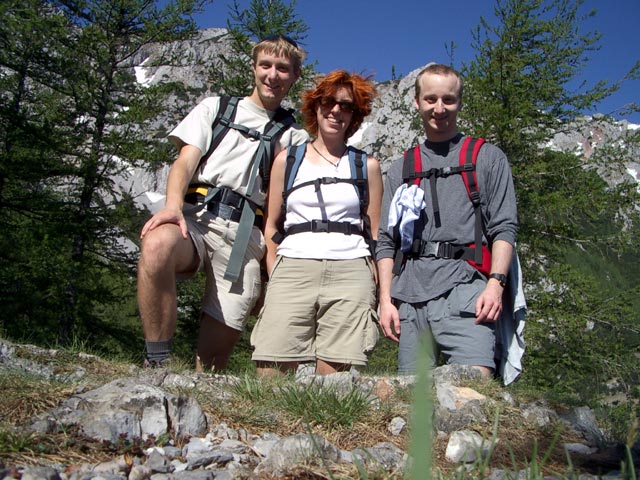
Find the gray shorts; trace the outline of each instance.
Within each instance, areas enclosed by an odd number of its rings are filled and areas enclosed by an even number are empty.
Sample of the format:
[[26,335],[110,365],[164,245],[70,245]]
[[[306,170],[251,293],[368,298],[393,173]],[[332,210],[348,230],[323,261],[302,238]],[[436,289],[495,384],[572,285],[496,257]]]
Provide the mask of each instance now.
[[[214,216],[204,210],[195,215],[186,217],[189,232],[200,260],[198,271],[206,272],[206,283],[202,311],[212,318],[236,330],[242,330],[261,292],[260,262],[265,252],[265,245],[263,235],[257,227],[253,227],[243,262],[240,277],[237,282],[232,283],[224,277],[239,223]],[[178,278],[185,279],[192,275],[181,274]]]
[[378,340],[377,315],[373,308],[375,303],[375,285],[371,257],[348,260],[320,260],[291,258],[278,256],[268,284],[263,308],[250,338],[255,350],[252,357],[253,361],[280,362],[302,362],[320,360],[345,364],[366,365],[368,356]]
[[495,345],[495,323],[475,324],[475,302],[486,286],[486,280],[475,275],[471,282],[460,284],[438,298],[429,301],[414,304],[399,302],[397,306],[400,318],[401,330],[398,354],[398,373],[415,375],[420,341],[431,343],[430,354],[431,366],[435,366],[438,356],[442,354],[447,364],[482,366],[495,369],[494,355]]

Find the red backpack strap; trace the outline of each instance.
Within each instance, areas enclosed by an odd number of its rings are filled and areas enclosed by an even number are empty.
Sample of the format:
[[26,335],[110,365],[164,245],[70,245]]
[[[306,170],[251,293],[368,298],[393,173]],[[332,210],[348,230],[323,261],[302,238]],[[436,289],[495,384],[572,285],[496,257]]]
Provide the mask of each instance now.
[[466,137],[461,148],[459,158],[459,163],[460,167],[463,167],[462,178],[469,196],[474,206],[480,201],[479,195],[479,191],[476,172],[476,166],[478,153],[482,145],[486,141],[482,138]]
[[461,148],[459,158],[459,164],[462,169],[461,175],[466,189],[473,206],[475,216],[474,239],[475,254],[472,265],[482,271],[491,267],[485,255],[483,259],[483,248],[487,248],[482,245],[483,222],[480,201],[480,196],[476,172],[476,166],[478,153],[485,140],[481,138],[466,137]]
[[420,145],[416,145],[416,146],[404,152],[403,171],[403,181],[408,184],[410,183],[419,186],[422,179],[416,175],[416,174],[422,171],[422,163],[420,151]]

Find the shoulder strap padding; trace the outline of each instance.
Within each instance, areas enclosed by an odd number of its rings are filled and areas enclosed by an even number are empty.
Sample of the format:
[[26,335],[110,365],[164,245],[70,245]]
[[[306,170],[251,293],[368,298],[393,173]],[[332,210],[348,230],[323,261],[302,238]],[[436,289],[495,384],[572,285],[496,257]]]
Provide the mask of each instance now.
[[260,163],[260,174],[262,177],[265,190],[269,183],[272,163],[276,153],[276,147],[279,140],[282,135],[295,121],[293,114],[293,110],[279,107],[271,122],[266,125],[261,140],[269,143],[269,147],[262,159]]
[[422,171],[422,161],[420,151],[420,145],[417,145],[412,148],[404,152],[403,169],[402,175],[404,183],[412,183],[415,185],[419,186],[421,178],[416,174]]
[[485,229],[481,207],[479,187],[477,179],[476,170],[477,159],[479,151],[485,140],[481,138],[466,137],[461,148],[459,158],[459,166],[462,168],[461,175],[470,200],[473,206],[475,218],[474,237],[475,252],[473,264],[477,266],[483,265],[483,269],[488,267],[482,264],[487,260],[483,258],[482,239],[482,235]]
[[285,169],[284,184],[283,196],[286,197],[288,193],[292,188],[298,171],[304,157],[306,150],[306,143],[301,145],[296,145],[288,147],[286,163]]
[[233,121],[237,109],[238,97],[231,97],[227,95],[223,95],[219,97],[219,105],[217,113],[212,123],[212,138],[208,149],[200,159],[198,167],[199,168],[204,164],[211,154],[218,146],[228,131],[228,125]]
[[350,164],[351,174],[351,178],[354,182],[355,187],[359,198],[361,213],[364,215],[369,202],[368,181],[367,156],[365,152],[349,145],[348,150],[348,157]]
[[483,138],[466,137],[460,150],[459,161],[459,166],[463,168],[461,173],[463,181],[469,197],[474,206],[480,203],[479,189],[476,172],[476,166],[478,153],[482,145],[485,141]]

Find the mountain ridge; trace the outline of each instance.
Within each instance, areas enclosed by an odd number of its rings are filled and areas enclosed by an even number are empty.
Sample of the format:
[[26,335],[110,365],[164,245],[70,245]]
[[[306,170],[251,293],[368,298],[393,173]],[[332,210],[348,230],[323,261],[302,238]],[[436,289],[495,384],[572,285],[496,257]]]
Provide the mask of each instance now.
[[[138,83],[145,86],[171,81],[182,83],[192,94],[189,99],[172,97],[168,104],[166,113],[157,125],[169,126],[168,130],[178,123],[187,112],[200,101],[209,96],[217,94],[212,87],[209,72],[211,68],[224,68],[221,58],[233,54],[226,28],[211,28],[198,31],[193,38],[168,44],[156,44],[145,47],[131,60]],[[425,137],[416,128],[417,118],[413,104],[413,91],[415,78],[424,66],[420,66],[401,79],[375,83],[378,91],[371,113],[365,120],[359,130],[350,138],[348,143],[364,150],[379,160],[383,173],[387,170],[394,159],[399,158],[407,147],[421,141]],[[625,120],[614,122],[604,121],[602,114],[584,117],[556,135],[548,146],[555,150],[572,152],[587,159],[602,145],[608,142],[623,142],[629,132],[633,132],[640,127]],[[164,166],[152,173],[139,169],[131,172],[138,181],[126,181],[132,186],[130,191],[148,210],[155,211],[163,202],[168,167]],[[628,175],[640,184],[640,152],[632,152],[633,160],[626,163],[626,171],[605,179],[611,184],[620,183]],[[162,63],[169,58],[180,58],[177,64]],[[291,99],[286,99],[285,104],[293,107]]]

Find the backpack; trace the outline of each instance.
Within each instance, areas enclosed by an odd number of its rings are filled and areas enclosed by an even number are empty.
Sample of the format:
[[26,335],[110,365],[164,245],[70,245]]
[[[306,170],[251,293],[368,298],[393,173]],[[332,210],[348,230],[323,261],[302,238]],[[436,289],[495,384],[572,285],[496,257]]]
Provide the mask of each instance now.
[[[231,128],[242,132],[248,136],[261,142],[260,146],[253,159],[252,179],[256,178],[256,167],[261,175],[263,189],[266,190],[270,177],[271,164],[274,157],[277,144],[281,136],[295,121],[293,110],[279,107],[271,121],[267,123],[262,133],[239,124],[234,123],[237,107],[240,97],[233,97],[224,94],[220,99],[220,103],[217,114],[212,123],[212,141],[206,153],[202,157],[198,167],[200,168],[221,142]],[[247,192],[252,192],[253,180],[250,187]],[[257,161],[258,157],[262,157]]]
[[[233,282],[238,281],[244,257],[256,216],[256,211],[260,211],[260,207],[250,199],[258,174],[262,179],[262,188],[266,190],[270,177],[270,171],[277,144],[282,134],[294,123],[293,110],[279,107],[271,121],[265,125],[264,134],[243,125],[234,123],[238,103],[241,98],[222,95],[220,99],[220,103],[217,114],[212,123],[212,141],[206,153],[201,158],[197,168],[201,168],[229,131],[231,129],[237,130],[252,138],[261,141],[253,158],[247,193],[236,206],[241,212],[238,228],[225,273],[224,278]],[[231,192],[223,187],[191,185],[188,192],[204,188],[206,192],[203,203],[189,212],[197,211],[216,199],[218,195]]]
[[354,234],[363,235],[371,251],[373,247],[370,220],[366,212],[369,200],[367,169],[366,161],[367,157],[365,152],[349,145],[347,151],[351,174],[351,178],[323,177],[293,185],[306,151],[306,144],[288,147],[285,170],[282,208],[283,218],[286,211],[286,203],[290,194],[294,191],[305,186],[314,185],[317,192],[322,184],[348,183],[353,184],[359,199],[360,213],[363,224],[362,228],[347,222],[340,222],[317,220],[289,226],[285,232],[282,227],[273,237],[273,242],[280,243],[288,235],[306,232],[336,232],[349,235]]
[[[430,256],[442,258],[462,259],[488,277],[490,273],[491,263],[491,255],[489,247],[482,243],[483,232],[487,237],[481,208],[480,195],[476,172],[476,166],[478,153],[485,140],[481,138],[466,137],[462,145],[459,157],[459,165],[454,167],[433,168],[423,171],[419,144],[404,153],[403,168],[403,182],[409,185],[413,184],[419,186],[422,179],[426,178],[430,181],[431,201],[433,207],[435,227],[440,227],[441,223],[436,187],[436,181],[438,177],[445,177],[455,174],[460,174],[473,207],[475,217],[474,236],[474,242],[468,245],[457,245],[441,242],[425,242],[418,238],[414,240],[411,250],[407,255],[411,257]],[[405,254],[398,249],[396,253],[394,265],[394,273],[399,273],[401,267],[406,259]]]

